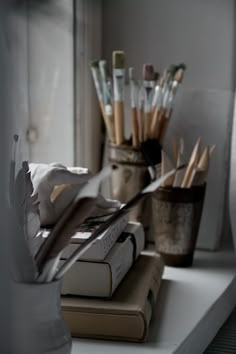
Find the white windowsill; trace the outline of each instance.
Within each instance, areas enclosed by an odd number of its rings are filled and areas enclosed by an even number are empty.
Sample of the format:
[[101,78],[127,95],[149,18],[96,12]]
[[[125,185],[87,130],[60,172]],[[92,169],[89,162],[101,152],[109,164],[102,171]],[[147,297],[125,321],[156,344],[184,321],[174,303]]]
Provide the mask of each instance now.
[[143,354],[147,353],[152,354],[188,353],[195,354],[201,354],[211,341],[236,304],[236,254],[232,251],[227,250],[213,253],[209,252],[197,251],[195,255],[195,260],[192,268],[182,269],[166,267],[163,278],[163,281],[157,304],[152,321],[148,340],[145,344],[83,339],[73,339],[73,345],[72,354],[86,353],[87,354],[129,354]]

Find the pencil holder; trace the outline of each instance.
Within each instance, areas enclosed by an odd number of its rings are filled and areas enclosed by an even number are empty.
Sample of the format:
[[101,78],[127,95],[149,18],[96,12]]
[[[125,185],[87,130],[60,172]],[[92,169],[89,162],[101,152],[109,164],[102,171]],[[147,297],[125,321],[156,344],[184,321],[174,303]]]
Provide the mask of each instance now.
[[27,354],[70,354],[72,342],[69,330],[63,319],[61,309],[61,280],[49,283],[38,283],[26,284],[18,283],[14,284],[16,296],[13,300],[13,305],[12,309],[13,319],[12,323],[14,338],[14,344],[15,348],[14,353]]
[[[110,180],[111,194],[112,198],[117,199],[122,203],[126,203],[130,199],[144,188],[150,181],[148,170],[140,150],[131,146],[121,146],[110,144],[109,147],[109,161],[117,167],[113,172]],[[130,211],[130,221],[138,221],[142,223],[146,232],[149,226],[150,206],[150,201],[147,199],[140,203]]]
[[154,192],[152,198],[152,220],[150,232],[153,234],[157,252],[160,253],[166,265],[178,267],[187,267],[192,265],[194,252],[201,219],[206,186],[205,184],[200,186],[195,186],[191,188],[171,188],[163,187]]

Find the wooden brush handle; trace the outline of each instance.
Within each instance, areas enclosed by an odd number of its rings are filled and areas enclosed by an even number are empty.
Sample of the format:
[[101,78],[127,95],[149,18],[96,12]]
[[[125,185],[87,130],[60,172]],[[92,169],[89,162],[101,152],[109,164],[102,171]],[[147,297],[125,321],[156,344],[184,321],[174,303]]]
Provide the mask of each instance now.
[[164,111],[160,117],[159,123],[158,136],[158,140],[161,144],[163,141],[164,137],[167,127],[169,119],[166,117]]
[[142,108],[138,110],[138,127],[139,137],[139,141],[140,143],[144,141],[144,112],[143,108]]
[[109,139],[111,143],[115,143],[116,139],[115,138],[114,119],[113,115],[105,115],[104,119],[108,135]]
[[161,110],[160,110],[156,107],[154,110],[154,112],[152,118],[150,129],[150,134],[151,138],[157,138],[158,134],[159,117],[161,114]]
[[136,107],[135,107],[131,109],[131,125],[132,131],[132,146],[137,147],[139,144],[139,133],[138,122],[137,111]]
[[121,145],[124,141],[124,105],[122,101],[115,101],[114,104],[114,114],[115,130],[116,144]]
[[145,112],[144,117],[144,141],[145,141],[150,137],[150,133],[151,119],[151,112]]
[[105,109],[103,101],[99,101],[99,104],[103,119],[104,119],[104,123],[105,121],[105,115],[106,117],[105,113]]
[[104,108],[104,103],[101,101],[99,101],[100,107],[102,114],[106,129],[108,134],[109,140],[113,143],[115,143],[115,139],[114,124],[114,120],[113,115],[106,115],[105,106]]

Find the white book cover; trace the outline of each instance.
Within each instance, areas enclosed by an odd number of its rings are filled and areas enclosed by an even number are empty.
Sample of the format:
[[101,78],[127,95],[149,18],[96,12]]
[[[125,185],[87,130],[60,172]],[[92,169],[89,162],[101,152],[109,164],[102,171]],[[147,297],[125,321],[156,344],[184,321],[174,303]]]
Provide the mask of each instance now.
[[[118,286],[128,271],[143,249],[144,248],[145,238],[144,232],[142,224],[135,222],[129,222],[124,231],[114,245],[106,257],[102,262],[76,261],[69,271],[65,273],[63,280],[62,295],[74,295],[98,297],[110,297]],[[64,263],[62,259],[60,263]]]
[[[87,251],[81,256],[80,260],[93,261],[103,261],[127,225],[129,216],[127,212],[117,220],[105,231],[93,241]],[[103,218],[99,218],[89,219],[79,227],[79,231],[71,238],[71,242],[64,250],[61,258],[68,259],[71,255],[79,246],[81,244],[92,235],[93,231],[95,231],[103,222],[107,220],[107,216]]]

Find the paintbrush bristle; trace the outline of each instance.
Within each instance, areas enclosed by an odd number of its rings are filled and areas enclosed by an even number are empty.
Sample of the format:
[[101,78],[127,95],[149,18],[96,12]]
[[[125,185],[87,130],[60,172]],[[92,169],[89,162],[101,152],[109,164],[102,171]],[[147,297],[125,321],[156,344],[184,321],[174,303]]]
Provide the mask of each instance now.
[[102,68],[106,68],[107,63],[106,60],[99,60],[99,67]]
[[184,63],[180,63],[182,64],[177,65],[177,69],[174,76],[174,80],[180,83],[183,81],[184,73],[186,69],[186,65]]
[[178,64],[176,68],[178,69],[181,69],[185,71],[187,68],[186,64],[182,63],[179,64],[179,66]]
[[107,66],[107,62],[104,60],[100,60],[99,63],[99,68],[101,75],[102,78],[105,82],[106,80]]
[[99,60],[94,60],[90,62],[90,67],[93,68],[99,68]]
[[169,66],[168,71],[170,77],[173,78],[178,68],[177,66],[172,64],[172,65]]
[[160,76],[159,72],[155,72],[154,76],[154,80],[157,82],[158,81]]
[[113,51],[112,56],[112,60],[113,68],[122,69],[126,68],[125,67],[125,55],[124,51]]
[[165,69],[163,72],[161,80],[163,83],[163,84],[168,82],[170,78],[170,73],[168,69]]
[[152,64],[144,64],[143,67],[143,80],[146,81],[153,81],[155,76],[154,68]]
[[176,72],[174,76],[174,80],[178,82],[179,83],[181,83],[183,80],[184,74],[184,70],[181,68],[179,68]]

